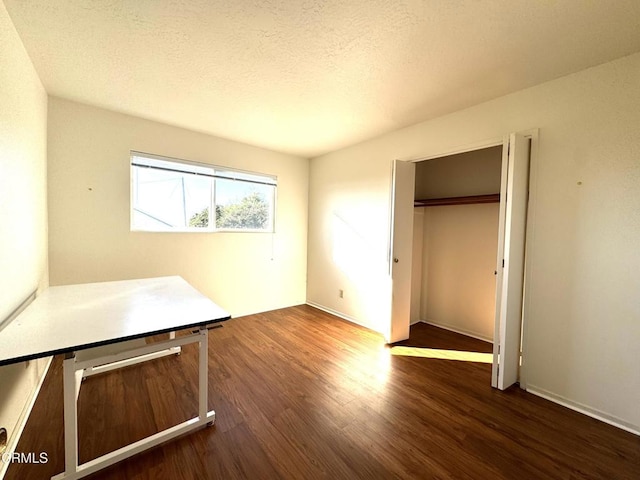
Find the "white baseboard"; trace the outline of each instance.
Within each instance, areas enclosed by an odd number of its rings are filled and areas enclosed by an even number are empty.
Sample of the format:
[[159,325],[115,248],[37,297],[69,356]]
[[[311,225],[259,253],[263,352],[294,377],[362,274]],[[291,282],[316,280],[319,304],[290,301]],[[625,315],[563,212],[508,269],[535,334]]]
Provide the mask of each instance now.
[[541,388],[529,384],[525,390],[530,393],[563,406],[621,429],[636,435],[640,436],[640,426],[630,424],[623,420],[594,408],[588,406],[553,393]]
[[307,301],[306,304],[347,321],[376,332],[377,333],[381,333],[376,330],[352,317],[345,314],[332,309],[313,302]]
[[[16,450],[18,442],[22,434],[42,386],[49,370],[53,357],[48,357],[42,374],[20,417],[12,435],[9,439],[5,452],[13,452]],[[9,462],[0,461],[0,480],[4,478],[10,464]]]
[[448,325],[445,325],[431,321],[427,320],[420,320],[420,322],[450,331],[467,336],[490,343],[493,343],[493,338],[483,336],[474,332],[459,328]]

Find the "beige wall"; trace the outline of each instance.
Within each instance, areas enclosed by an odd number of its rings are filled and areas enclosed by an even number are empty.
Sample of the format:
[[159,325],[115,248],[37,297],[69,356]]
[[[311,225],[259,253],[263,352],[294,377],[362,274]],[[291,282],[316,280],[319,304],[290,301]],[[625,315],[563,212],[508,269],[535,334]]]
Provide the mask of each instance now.
[[[461,147],[499,139],[507,132],[539,128],[538,156],[535,168],[529,256],[530,266],[527,296],[524,369],[528,388],[640,431],[640,376],[636,367],[640,342],[640,251],[637,247],[640,229],[640,53],[445,116],[409,127],[311,161],[308,258],[308,299],[381,332],[388,321],[388,309],[377,313],[376,307],[385,307],[379,286],[388,280],[389,197],[392,159],[397,158],[416,158],[448,153]],[[357,230],[360,241],[351,244],[359,262],[338,266],[329,247],[336,230],[332,220],[338,212]],[[340,300],[333,292],[343,279],[351,279],[349,295]],[[357,265],[368,265],[367,279],[358,278]],[[369,245],[368,249],[356,251],[358,245]]]
[[499,203],[431,207],[421,208],[426,212],[420,245],[424,245],[422,257],[422,277],[425,281],[420,290],[421,299],[420,318],[430,323],[491,342],[493,338],[495,307],[495,272],[497,253]]
[[[0,257],[0,322],[4,321],[33,293],[46,287],[48,282],[47,267],[46,136],[47,96],[5,9],[4,4],[0,2]],[[0,367],[0,426],[7,429],[11,442],[15,439],[16,427],[26,413],[26,407],[43,373],[46,359],[12,366]],[[4,463],[0,461],[0,477]]]
[[[278,153],[134,117],[55,98],[49,98],[49,210],[50,224],[49,245],[51,285],[55,285],[170,275],[180,275],[235,316],[305,303],[308,174],[308,160]],[[130,150],[278,175],[276,233],[155,233],[130,231]]]

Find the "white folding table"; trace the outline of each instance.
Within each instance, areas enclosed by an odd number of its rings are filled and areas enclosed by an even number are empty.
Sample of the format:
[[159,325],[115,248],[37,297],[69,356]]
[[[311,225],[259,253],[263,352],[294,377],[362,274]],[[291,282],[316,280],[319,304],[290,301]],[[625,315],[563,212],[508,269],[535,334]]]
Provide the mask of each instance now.
[[[207,400],[208,380],[208,328],[212,325],[229,319],[230,315],[178,276],[50,287],[13,320],[7,324],[0,325],[0,366],[57,354],[65,354],[63,371],[65,455],[65,471],[52,479],[79,479],[133,455],[214,421],[216,413],[208,410]],[[80,465],[78,463],[78,440],[77,397],[84,376],[179,352],[181,345],[199,343],[199,403],[198,416]],[[151,343],[131,341],[163,333],[170,333],[168,340]],[[173,332],[186,329],[198,329],[189,335],[174,337]],[[108,344],[120,347],[105,354],[104,349]]]

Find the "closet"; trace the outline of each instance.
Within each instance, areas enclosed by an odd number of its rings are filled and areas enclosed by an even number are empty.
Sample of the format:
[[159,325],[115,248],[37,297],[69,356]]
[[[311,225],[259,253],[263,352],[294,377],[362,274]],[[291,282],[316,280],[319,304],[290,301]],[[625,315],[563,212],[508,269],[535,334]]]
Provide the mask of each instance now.
[[423,161],[416,163],[412,268],[411,277],[411,324],[420,321],[490,342],[494,341],[496,286],[495,270],[498,247],[502,153],[503,146],[492,147]]

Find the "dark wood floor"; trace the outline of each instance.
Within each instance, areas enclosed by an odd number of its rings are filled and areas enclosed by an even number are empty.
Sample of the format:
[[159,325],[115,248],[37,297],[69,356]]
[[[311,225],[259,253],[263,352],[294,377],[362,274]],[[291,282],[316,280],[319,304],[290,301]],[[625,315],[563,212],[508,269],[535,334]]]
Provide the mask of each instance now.
[[[640,438],[514,388],[502,393],[490,388],[490,365],[486,364],[391,355],[381,336],[305,305],[231,320],[210,334],[210,406],[216,410],[215,424],[94,474],[93,480],[154,479],[546,479],[640,479]],[[197,346],[187,346],[180,357],[169,357],[86,379],[79,400],[80,457],[83,462],[195,415],[197,408]],[[63,470],[61,359],[55,359],[17,449],[21,452],[48,452],[49,463],[38,465],[11,465],[6,479],[44,479]],[[412,327],[412,338],[403,344],[421,347],[490,351],[485,343],[421,324]]]

